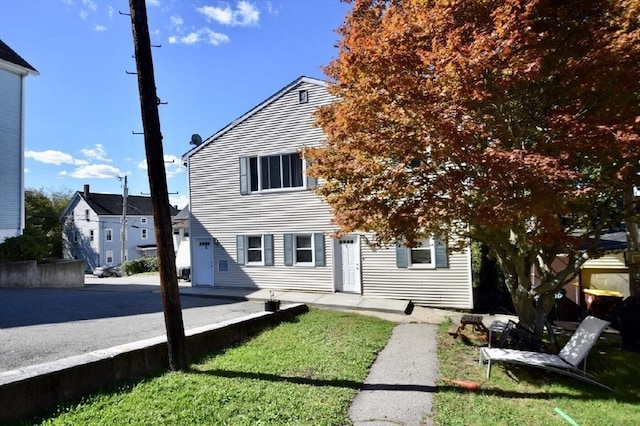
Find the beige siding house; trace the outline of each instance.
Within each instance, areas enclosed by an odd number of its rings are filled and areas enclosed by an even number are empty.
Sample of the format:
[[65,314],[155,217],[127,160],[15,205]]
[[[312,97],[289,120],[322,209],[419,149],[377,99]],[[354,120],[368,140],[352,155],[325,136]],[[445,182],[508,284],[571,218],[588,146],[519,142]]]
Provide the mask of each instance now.
[[369,297],[409,300],[418,305],[467,309],[473,308],[470,251],[448,254],[443,243],[429,239],[418,249],[401,248],[371,250],[365,241],[364,235],[355,233],[338,239],[332,237],[335,226],[331,224],[332,213],[330,207],[312,191],[317,183],[305,175],[304,147],[317,146],[325,138],[322,130],[314,125],[313,111],[333,101],[325,82],[307,77],[300,77],[236,120],[196,146],[183,156],[189,170],[190,208],[191,277],[193,286],[204,286],[354,293]]

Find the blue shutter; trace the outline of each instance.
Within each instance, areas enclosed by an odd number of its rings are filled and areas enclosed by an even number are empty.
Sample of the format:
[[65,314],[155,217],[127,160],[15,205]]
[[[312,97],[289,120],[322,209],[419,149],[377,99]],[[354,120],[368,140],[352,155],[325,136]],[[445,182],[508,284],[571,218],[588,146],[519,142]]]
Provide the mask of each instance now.
[[435,258],[436,268],[447,268],[449,267],[448,263],[448,259],[447,246],[445,241],[435,240]]
[[237,238],[237,264],[240,265],[245,265],[246,261],[245,260],[245,236],[243,235],[238,235]]
[[396,243],[396,266],[399,268],[408,268],[408,250],[405,246],[400,243]]
[[309,176],[306,176],[306,183],[307,189],[313,190],[317,188],[317,179],[313,177]]
[[274,266],[274,240],[272,234],[263,234],[264,251],[265,261],[265,266]]
[[284,250],[284,262],[285,266],[293,266],[293,234],[283,234]]
[[250,182],[249,157],[239,157],[239,168],[240,190],[240,195],[248,195],[250,191]]
[[314,240],[315,262],[315,266],[326,266],[325,253],[325,237],[323,233],[314,233]]

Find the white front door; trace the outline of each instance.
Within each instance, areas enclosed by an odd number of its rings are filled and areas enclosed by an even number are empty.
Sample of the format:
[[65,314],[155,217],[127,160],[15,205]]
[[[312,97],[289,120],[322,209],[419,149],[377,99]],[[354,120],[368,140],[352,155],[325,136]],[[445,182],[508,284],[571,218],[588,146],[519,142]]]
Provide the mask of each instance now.
[[195,239],[195,264],[196,270],[191,272],[195,272],[192,277],[193,283],[194,285],[213,286],[214,283],[213,278],[213,250],[212,239]]
[[361,261],[360,252],[360,240],[358,235],[350,235],[336,240],[336,290],[338,291],[361,294],[361,280],[360,265]]

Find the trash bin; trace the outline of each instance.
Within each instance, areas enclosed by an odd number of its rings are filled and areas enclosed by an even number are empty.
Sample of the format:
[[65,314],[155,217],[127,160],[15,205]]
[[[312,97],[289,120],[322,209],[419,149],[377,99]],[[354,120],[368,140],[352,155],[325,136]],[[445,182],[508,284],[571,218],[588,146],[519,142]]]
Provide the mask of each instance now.
[[583,289],[586,306],[586,310],[587,314],[592,315],[598,318],[615,323],[615,316],[616,308],[622,300],[624,296],[620,293],[615,291],[592,289]]
[[640,296],[632,296],[627,298],[619,304],[617,311],[617,323],[618,321],[621,337],[622,345],[622,349],[635,352],[640,353]]

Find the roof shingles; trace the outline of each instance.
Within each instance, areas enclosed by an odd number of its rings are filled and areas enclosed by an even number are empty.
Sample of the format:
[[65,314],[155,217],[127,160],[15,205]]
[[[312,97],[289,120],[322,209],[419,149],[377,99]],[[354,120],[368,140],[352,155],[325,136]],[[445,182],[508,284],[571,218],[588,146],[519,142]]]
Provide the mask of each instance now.
[[[86,198],[84,192],[78,190],[78,195],[86,201],[94,212],[99,215],[122,215],[123,200],[122,195],[90,193]],[[143,196],[127,196],[127,215],[136,216],[152,216],[153,214],[151,198]],[[174,206],[170,206],[171,217],[175,216],[179,212]]]
[[37,74],[37,70],[0,39],[0,59],[31,71]]

